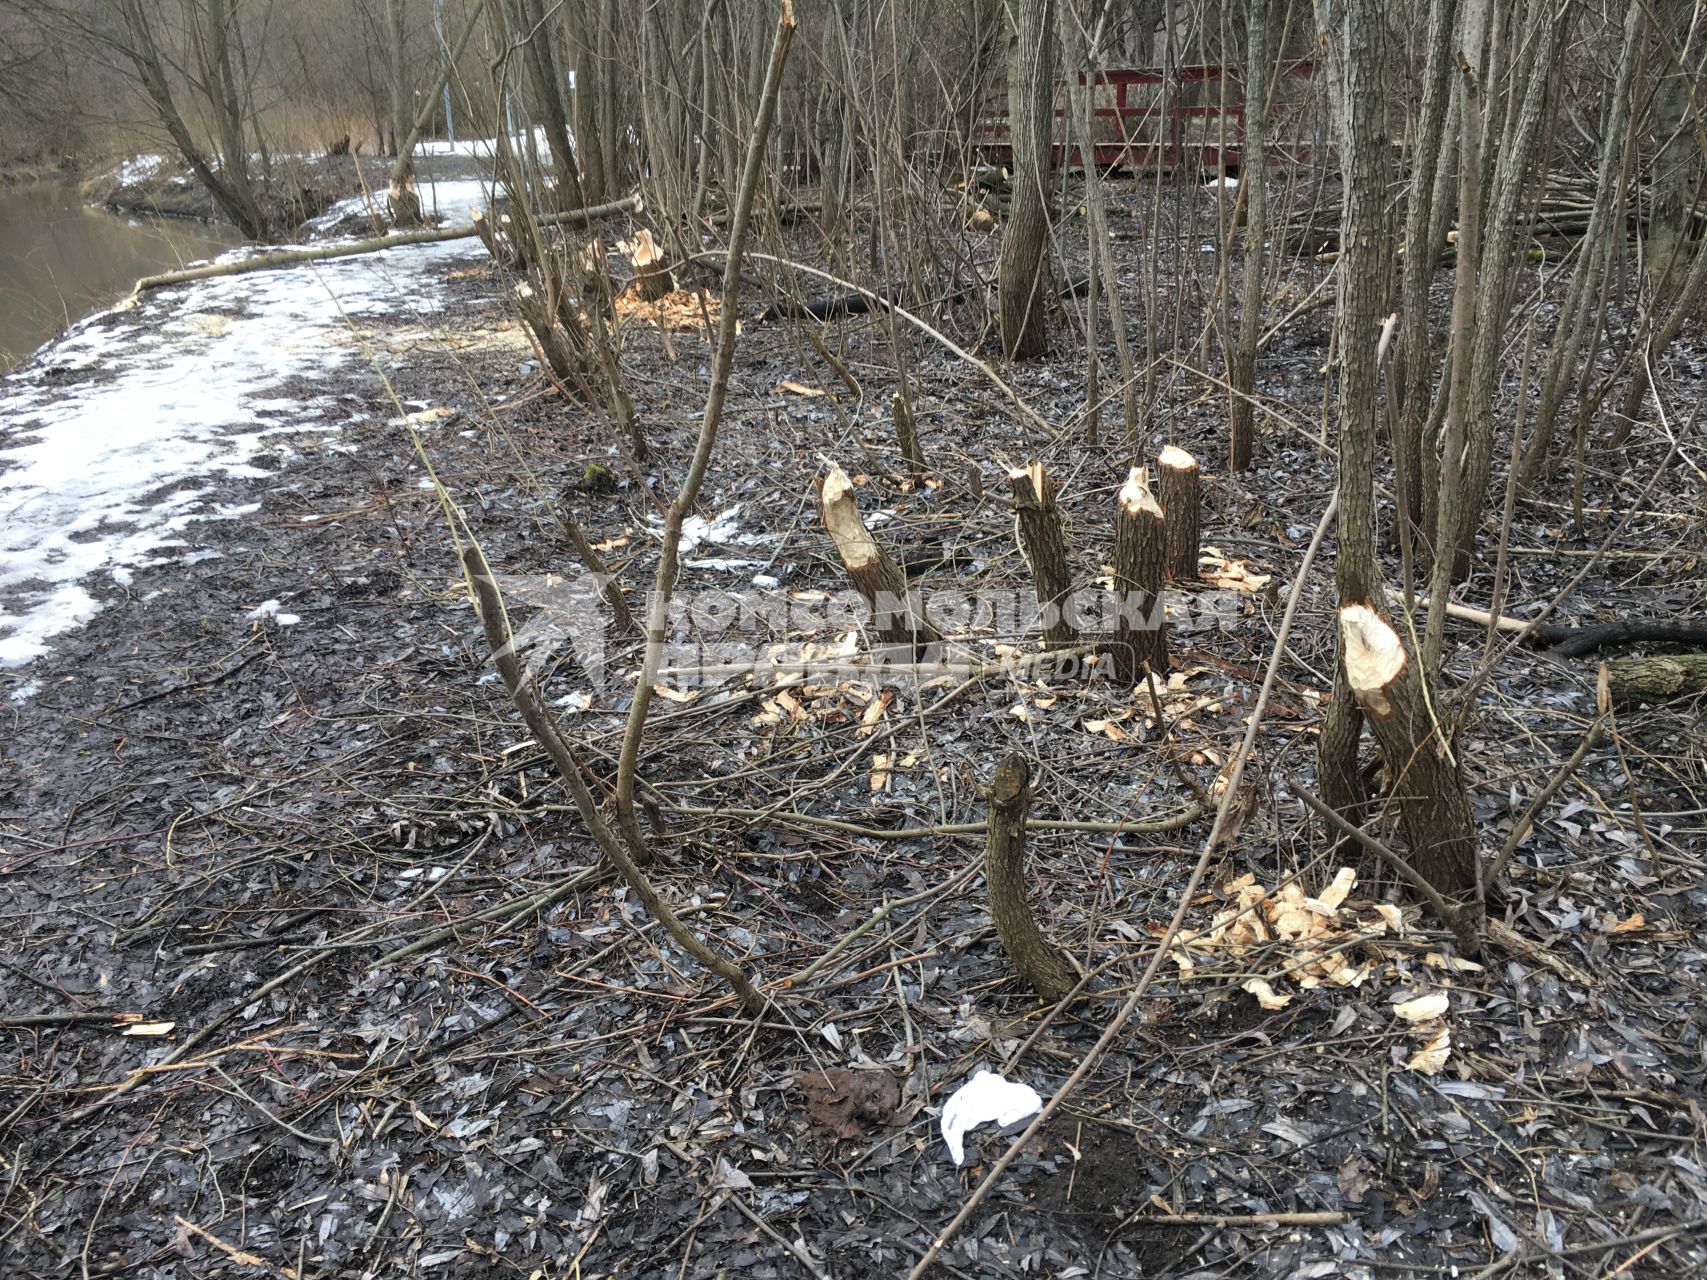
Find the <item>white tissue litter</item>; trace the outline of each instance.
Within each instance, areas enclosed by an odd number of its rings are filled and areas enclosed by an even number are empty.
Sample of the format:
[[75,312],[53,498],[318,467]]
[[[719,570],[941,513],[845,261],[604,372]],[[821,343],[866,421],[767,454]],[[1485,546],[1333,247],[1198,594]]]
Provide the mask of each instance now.
[[942,1135],[957,1166],[964,1163],[963,1137],[968,1130],[987,1122],[1007,1126],[1038,1112],[1043,1106],[1041,1096],[1029,1086],[1009,1081],[999,1074],[980,1069],[948,1099],[941,1116]]

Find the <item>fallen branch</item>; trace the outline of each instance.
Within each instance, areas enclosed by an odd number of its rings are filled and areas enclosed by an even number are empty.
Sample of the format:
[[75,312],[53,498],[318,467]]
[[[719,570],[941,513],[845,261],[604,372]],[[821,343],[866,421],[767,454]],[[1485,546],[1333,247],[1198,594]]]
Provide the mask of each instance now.
[[648,911],[686,953],[730,984],[748,1012],[763,1014],[770,1004],[735,964],[716,954],[681,922],[610,828],[588,786],[580,764],[555,721],[525,677],[516,658],[512,636],[491,570],[478,544],[470,542],[463,554],[464,569],[498,673],[532,735],[553,761],[568,788],[580,818],[605,858],[615,867]]
[[[302,264],[364,255],[404,246],[477,237],[480,231],[476,223],[472,222],[373,237],[365,240],[308,249],[280,250],[236,260],[171,271],[139,279],[123,305],[131,305],[146,291],[197,281],[286,268]],[[544,225],[577,225],[619,213],[639,213],[643,207],[639,193],[597,206],[542,216],[537,220]]]

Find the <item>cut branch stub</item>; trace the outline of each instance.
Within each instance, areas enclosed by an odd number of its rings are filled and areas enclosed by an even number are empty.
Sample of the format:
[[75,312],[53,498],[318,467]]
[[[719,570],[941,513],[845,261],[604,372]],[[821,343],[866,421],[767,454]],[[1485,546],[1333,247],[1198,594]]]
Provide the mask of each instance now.
[[872,633],[885,645],[909,645],[915,658],[923,658],[928,647],[941,641],[941,634],[931,625],[908,584],[903,570],[872,536],[860,516],[851,481],[841,467],[835,465],[817,481],[821,517],[852,585],[872,608]]
[[1054,483],[1039,461],[1024,467],[1011,469],[1008,476],[1012,488],[1016,539],[1033,575],[1045,643],[1048,648],[1067,648],[1078,644],[1078,630],[1069,614],[1072,583]]
[[1008,755],[997,767],[991,791],[986,850],[986,874],[992,916],[1000,941],[1022,979],[1048,1001],[1059,1001],[1077,985],[1080,977],[1067,954],[1047,938],[1036,922],[1029,905],[1024,873],[1027,810],[1029,805],[1029,768],[1024,757],[1016,753]]
[[1146,669],[1165,675],[1167,658],[1165,626],[1160,595],[1165,547],[1164,512],[1149,489],[1145,468],[1132,468],[1127,481],[1118,492],[1115,518],[1114,579],[1115,627],[1113,653],[1116,678],[1125,686],[1137,685]]
[[1171,445],[1164,448],[1158,456],[1157,496],[1165,515],[1166,543],[1164,573],[1170,581],[1193,582],[1199,577],[1200,522],[1200,471],[1198,461],[1189,453]]
[[1412,864],[1418,873],[1447,898],[1465,899],[1476,890],[1478,859],[1474,825],[1459,765],[1440,736],[1427,694],[1400,638],[1380,616],[1363,604],[1340,609],[1339,620],[1346,678],[1381,748],[1387,769],[1391,795],[1400,813]]

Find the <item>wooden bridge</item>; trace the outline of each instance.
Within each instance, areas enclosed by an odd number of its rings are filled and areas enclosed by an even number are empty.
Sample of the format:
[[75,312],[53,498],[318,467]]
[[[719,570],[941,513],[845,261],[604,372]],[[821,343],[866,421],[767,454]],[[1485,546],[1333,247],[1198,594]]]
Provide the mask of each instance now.
[[[1245,114],[1242,77],[1237,67],[1193,65],[1170,68],[1110,68],[1091,77],[1094,163],[1101,169],[1143,170],[1188,168],[1201,171],[1242,168]],[[1318,67],[1314,58],[1283,62],[1277,69],[1266,152],[1268,164],[1308,160],[1316,142],[1310,93],[1297,83],[1314,79]],[[980,121],[973,133],[974,149],[986,163],[1011,167],[1012,149],[1005,109]],[[1076,142],[1068,147],[1068,111],[1063,105],[1054,111],[1054,164],[1082,167],[1082,149]],[[1057,101],[1067,98],[1058,85]]]

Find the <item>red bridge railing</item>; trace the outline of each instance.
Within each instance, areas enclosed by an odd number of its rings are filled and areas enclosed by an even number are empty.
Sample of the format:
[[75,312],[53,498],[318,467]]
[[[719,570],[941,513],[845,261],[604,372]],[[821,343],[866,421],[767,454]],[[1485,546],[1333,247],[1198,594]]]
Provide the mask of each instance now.
[[[1089,79],[1093,100],[1093,155],[1098,168],[1173,169],[1183,165],[1206,170],[1242,166],[1245,111],[1242,79],[1238,68],[1215,65],[1194,65],[1171,68],[1111,68]],[[1286,127],[1287,118],[1295,114],[1295,95],[1283,91],[1288,81],[1313,79],[1318,68],[1314,58],[1281,63],[1271,118],[1268,163],[1309,159],[1312,140]],[[987,163],[1010,165],[1012,149],[1006,117],[993,115],[974,127],[974,149]],[[1054,157],[1056,165],[1083,166],[1082,147],[1066,144],[1068,111],[1061,105],[1055,110]],[[1067,95],[1057,88],[1057,101],[1064,101]]]

